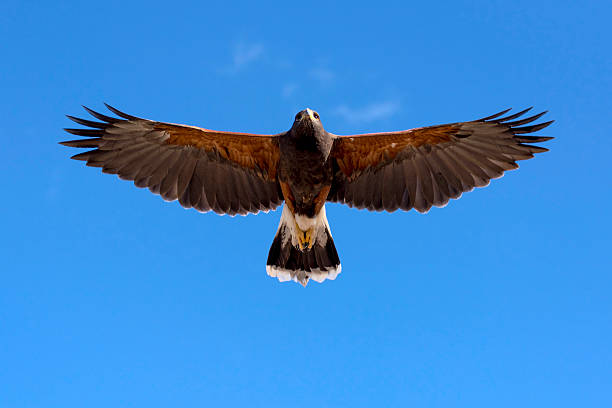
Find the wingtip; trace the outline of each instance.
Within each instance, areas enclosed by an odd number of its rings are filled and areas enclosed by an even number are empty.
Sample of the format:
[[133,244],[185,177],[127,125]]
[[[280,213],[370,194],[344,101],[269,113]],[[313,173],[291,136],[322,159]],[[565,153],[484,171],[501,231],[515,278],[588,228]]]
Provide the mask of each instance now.
[[533,131],[537,131],[545,128],[549,126],[553,123],[554,123],[554,120],[549,120],[551,121],[544,122],[538,125],[535,125],[537,128],[538,129]]
[[66,115],[68,114],[64,115],[70,120],[78,124],[83,124],[84,120],[71,115]]
[[555,137],[544,136],[540,136],[542,137],[539,137],[539,139],[538,143],[543,142],[549,141],[555,139]]
[[117,109],[105,102],[104,103],[104,104],[107,108],[109,110],[115,114],[125,119],[132,120],[136,120],[140,118],[127,114]]
[[95,117],[96,117],[97,112],[87,106],[82,104],[81,106],[86,112]]
[[109,104],[105,102],[103,102],[103,103],[107,109],[114,113],[118,112],[120,111]]
[[508,108],[492,115],[482,118],[481,118],[476,121],[485,121],[497,118],[498,117],[503,115],[511,110],[512,110],[512,108]]
[[118,110],[109,104],[105,102],[103,102],[103,103],[108,110],[116,114],[116,113]]
[[92,116],[98,119],[106,122],[110,124],[112,124],[117,123],[122,121],[122,119],[112,117],[102,114],[91,109],[84,105],[81,105],[85,110],[87,112]]
[[517,112],[505,117],[495,119],[494,122],[501,123],[506,123],[510,120],[518,118],[522,116],[526,113],[530,111],[533,107],[530,107]]
[[87,161],[89,157],[89,152],[82,152],[84,153],[79,153],[74,155],[69,158],[71,159],[81,161]]

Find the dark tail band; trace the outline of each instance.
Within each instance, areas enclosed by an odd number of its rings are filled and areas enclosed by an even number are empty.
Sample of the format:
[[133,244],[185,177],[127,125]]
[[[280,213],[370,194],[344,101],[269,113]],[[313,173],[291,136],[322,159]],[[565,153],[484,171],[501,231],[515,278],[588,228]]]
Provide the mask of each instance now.
[[334,280],[341,271],[340,261],[328,226],[325,225],[325,239],[318,239],[310,250],[302,251],[292,244],[291,233],[288,226],[281,223],[269,252],[266,269],[269,276],[276,277],[281,281],[295,280],[305,286],[311,278],[319,283],[327,279]]

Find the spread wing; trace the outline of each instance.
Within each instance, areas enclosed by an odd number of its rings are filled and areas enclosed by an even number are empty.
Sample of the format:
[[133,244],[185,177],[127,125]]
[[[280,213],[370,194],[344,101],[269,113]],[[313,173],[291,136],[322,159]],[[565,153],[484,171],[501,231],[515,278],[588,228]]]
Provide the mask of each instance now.
[[93,116],[102,122],[87,120],[68,116],[73,122],[89,127],[85,129],[64,129],[70,133],[89,138],[62,142],[65,146],[94,149],[72,156],[73,159],[86,161],[88,166],[101,167],[103,172],[117,174],[120,178],[134,181],[135,186],[144,187],[168,201],[178,200],[182,206],[204,212],[211,210],[221,214],[238,214],[255,213],[276,208],[283,200],[276,177],[279,152],[277,136],[214,131],[196,127],[152,121],[125,114],[107,105],[108,109],[121,118],[110,117],[85,108]]
[[451,198],[459,198],[463,192],[470,191],[474,188],[488,185],[490,179],[501,177],[506,170],[518,168],[516,161],[532,158],[534,154],[548,150],[531,144],[553,139],[549,137],[526,135],[547,127],[552,121],[533,125],[523,126],[540,118],[545,112],[526,118],[515,120],[525,114],[530,108],[502,118],[510,109],[479,120],[412,129],[404,131],[346,136],[336,136],[331,155],[336,162],[337,170],[328,201],[345,203],[352,207],[391,211],[415,209],[420,212],[426,212],[434,205],[440,207],[446,205]]

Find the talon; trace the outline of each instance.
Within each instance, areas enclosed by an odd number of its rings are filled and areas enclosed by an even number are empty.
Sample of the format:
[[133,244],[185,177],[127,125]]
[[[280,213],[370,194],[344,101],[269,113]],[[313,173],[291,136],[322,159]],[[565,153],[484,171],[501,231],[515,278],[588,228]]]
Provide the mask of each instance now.
[[313,235],[314,229],[315,228],[311,228],[304,233],[306,244],[307,242],[307,248],[310,249],[311,249],[314,243]]
[[303,251],[307,249],[311,249],[314,243],[313,236],[314,228],[311,228],[303,232],[296,223],[296,227],[298,239],[298,245],[300,250]]

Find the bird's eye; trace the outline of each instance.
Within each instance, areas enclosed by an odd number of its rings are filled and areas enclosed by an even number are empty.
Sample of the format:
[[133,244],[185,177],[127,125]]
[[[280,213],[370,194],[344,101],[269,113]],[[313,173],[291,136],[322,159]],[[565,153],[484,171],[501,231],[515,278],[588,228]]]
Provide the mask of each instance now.
[[299,121],[301,117],[302,116],[298,113],[295,117],[295,121]]
[[320,118],[318,113],[314,112],[313,116],[314,116],[315,119],[319,120]]

